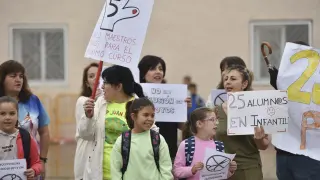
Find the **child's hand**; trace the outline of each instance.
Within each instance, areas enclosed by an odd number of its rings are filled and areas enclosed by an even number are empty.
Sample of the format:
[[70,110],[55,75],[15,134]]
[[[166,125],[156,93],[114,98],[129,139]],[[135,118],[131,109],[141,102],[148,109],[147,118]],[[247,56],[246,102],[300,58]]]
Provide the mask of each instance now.
[[237,169],[237,163],[235,161],[231,161],[229,168],[229,170],[231,173],[232,175]]
[[27,169],[24,173],[27,177],[28,180],[30,179],[34,179],[35,173],[35,171],[31,168],[29,169]]
[[191,170],[193,174],[193,175],[197,173],[198,171],[203,169],[204,165],[202,162],[197,162],[192,168]]

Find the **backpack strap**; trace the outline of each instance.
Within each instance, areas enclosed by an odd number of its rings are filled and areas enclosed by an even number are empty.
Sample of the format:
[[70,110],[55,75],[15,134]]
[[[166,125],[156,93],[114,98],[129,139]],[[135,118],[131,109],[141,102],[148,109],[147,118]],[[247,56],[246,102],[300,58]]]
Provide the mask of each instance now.
[[150,130],[151,141],[153,149],[155,163],[158,170],[160,173],[159,157],[160,142],[160,138],[159,133],[153,130]]
[[195,140],[194,136],[191,137],[185,140],[185,152],[186,162],[186,166],[190,166],[193,160],[194,153],[195,149]]
[[131,138],[131,130],[130,130],[128,131],[127,131],[123,133],[122,133],[121,150],[122,159],[123,165],[121,169],[122,175],[122,180],[125,172],[126,172],[128,164],[130,152]]
[[31,167],[30,160],[30,148],[31,140],[30,133],[26,130],[22,128],[18,127],[19,131],[22,141],[24,156],[25,160],[26,158],[27,168],[30,168]]
[[216,145],[216,150],[220,152],[224,152],[224,143],[220,141],[214,141]]

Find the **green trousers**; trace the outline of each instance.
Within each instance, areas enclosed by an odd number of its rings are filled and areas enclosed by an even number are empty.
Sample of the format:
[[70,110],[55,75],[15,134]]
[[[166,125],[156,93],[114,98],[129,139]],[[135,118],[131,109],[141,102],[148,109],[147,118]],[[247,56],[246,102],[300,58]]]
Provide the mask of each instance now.
[[263,173],[261,167],[255,167],[257,168],[244,169],[240,169],[236,170],[235,174],[228,179],[229,180],[263,180]]

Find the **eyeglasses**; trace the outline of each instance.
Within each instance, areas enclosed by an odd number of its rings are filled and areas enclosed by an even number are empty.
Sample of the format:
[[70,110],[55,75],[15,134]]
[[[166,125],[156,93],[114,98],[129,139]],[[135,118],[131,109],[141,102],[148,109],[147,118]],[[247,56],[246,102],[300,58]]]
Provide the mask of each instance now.
[[211,118],[205,119],[203,120],[206,121],[211,121],[215,123],[219,124],[219,122],[218,118],[214,117]]
[[218,120],[217,118],[213,117],[212,118],[204,119],[204,121],[210,121],[214,122]]

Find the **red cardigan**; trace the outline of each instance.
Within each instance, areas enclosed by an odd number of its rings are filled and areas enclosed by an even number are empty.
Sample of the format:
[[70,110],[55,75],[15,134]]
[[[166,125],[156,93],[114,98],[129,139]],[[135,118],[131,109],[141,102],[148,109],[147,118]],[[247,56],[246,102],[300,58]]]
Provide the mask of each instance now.
[[[39,156],[37,144],[35,140],[31,137],[30,146],[30,161],[31,165],[30,166],[35,172],[35,176],[38,176],[41,172],[43,167]],[[17,146],[17,155],[18,159],[24,159],[24,153],[23,149],[22,140],[20,133],[17,136],[17,142],[16,140]]]

